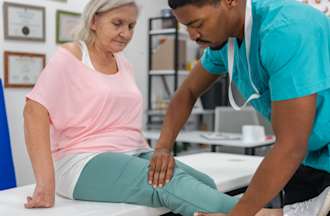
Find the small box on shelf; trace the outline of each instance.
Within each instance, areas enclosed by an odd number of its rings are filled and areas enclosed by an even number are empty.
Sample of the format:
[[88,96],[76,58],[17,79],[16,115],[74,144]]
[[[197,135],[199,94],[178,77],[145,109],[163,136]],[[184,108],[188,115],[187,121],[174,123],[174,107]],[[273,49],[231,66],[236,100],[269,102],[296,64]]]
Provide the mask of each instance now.
[[[154,48],[152,57],[153,65],[152,70],[168,70],[172,69],[173,71],[174,63],[174,56],[170,53],[175,53],[175,42],[173,38],[165,37],[167,38],[161,38],[157,47],[155,48]],[[178,69],[181,70],[185,70],[186,68],[186,41],[182,39],[179,39],[178,42],[179,49],[178,58]]]

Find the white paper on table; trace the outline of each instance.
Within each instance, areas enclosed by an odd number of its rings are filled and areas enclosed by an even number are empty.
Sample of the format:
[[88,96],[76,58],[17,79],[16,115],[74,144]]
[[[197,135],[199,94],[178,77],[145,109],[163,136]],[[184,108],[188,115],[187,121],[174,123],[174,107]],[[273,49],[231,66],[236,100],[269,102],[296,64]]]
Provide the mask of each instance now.
[[207,139],[212,140],[237,140],[241,139],[241,135],[239,134],[231,134],[215,132],[213,133],[205,134],[201,134],[201,136]]

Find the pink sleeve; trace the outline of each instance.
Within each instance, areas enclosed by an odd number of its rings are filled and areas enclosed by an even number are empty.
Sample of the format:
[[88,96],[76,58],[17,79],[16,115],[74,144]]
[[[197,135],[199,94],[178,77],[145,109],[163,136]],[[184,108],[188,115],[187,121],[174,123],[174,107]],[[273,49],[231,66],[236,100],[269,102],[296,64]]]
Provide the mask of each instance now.
[[39,103],[47,109],[51,118],[55,113],[61,105],[60,99],[67,88],[65,84],[65,61],[63,61],[64,56],[63,55],[63,51],[57,49],[57,51],[50,61],[41,73],[36,84],[30,93],[26,94],[26,98],[30,99]]

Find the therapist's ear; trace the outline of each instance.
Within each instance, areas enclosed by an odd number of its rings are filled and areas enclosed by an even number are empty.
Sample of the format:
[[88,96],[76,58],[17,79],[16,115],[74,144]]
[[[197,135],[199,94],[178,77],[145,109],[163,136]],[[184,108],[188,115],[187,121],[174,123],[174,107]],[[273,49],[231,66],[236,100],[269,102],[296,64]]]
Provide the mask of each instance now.
[[224,1],[228,7],[228,8],[237,7],[239,4],[240,6],[241,1],[239,0],[222,0],[220,1]]

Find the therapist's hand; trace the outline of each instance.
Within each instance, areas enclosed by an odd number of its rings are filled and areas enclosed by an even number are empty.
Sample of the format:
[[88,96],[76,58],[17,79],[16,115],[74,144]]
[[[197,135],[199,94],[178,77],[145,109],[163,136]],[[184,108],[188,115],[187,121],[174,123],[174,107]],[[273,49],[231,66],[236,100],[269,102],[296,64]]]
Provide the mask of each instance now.
[[25,208],[50,208],[54,206],[55,200],[55,188],[53,184],[47,184],[49,185],[42,186],[38,185],[36,186],[32,197],[30,196],[27,197],[27,202],[24,204]]
[[148,177],[148,181],[150,185],[151,185],[155,188],[160,187],[162,187],[171,180],[174,171],[175,165],[175,160],[171,153],[171,151],[165,148],[156,148],[152,157],[150,161]]

